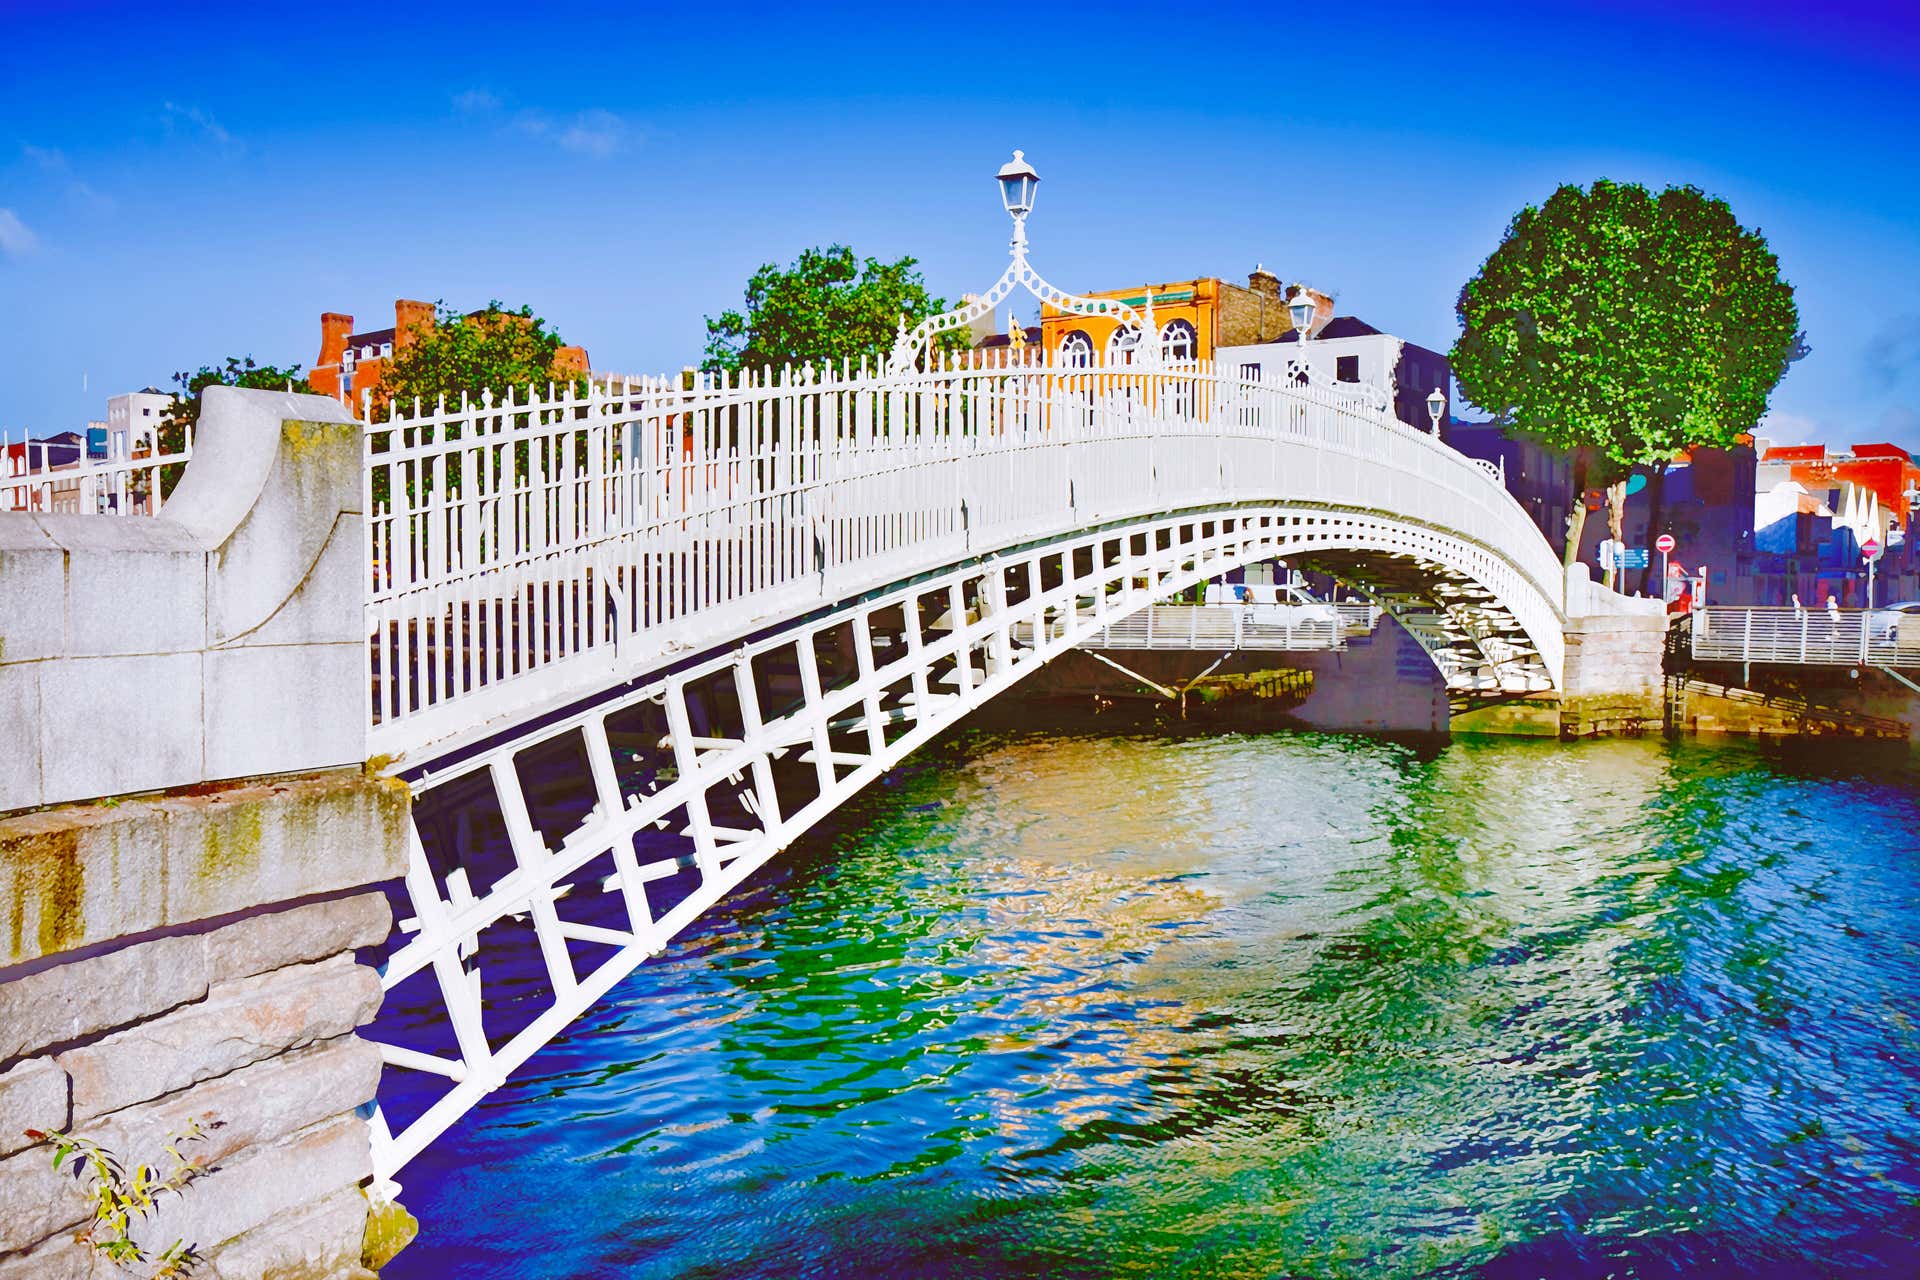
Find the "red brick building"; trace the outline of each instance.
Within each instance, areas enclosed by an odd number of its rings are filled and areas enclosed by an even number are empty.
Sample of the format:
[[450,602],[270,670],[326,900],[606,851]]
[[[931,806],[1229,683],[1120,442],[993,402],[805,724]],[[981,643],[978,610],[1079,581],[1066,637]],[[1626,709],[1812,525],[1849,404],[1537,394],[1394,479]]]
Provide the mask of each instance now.
[[[379,383],[390,362],[423,332],[431,332],[435,326],[435,308],[433,303],[401,299],[394,303],[394,326],[365,332],[353,332],[354,316],[330,312],[321,314],[321,348],[308,377],[316,392],[357,403],[370,391],[377,399]],[[576,346],[561,346],[556,355],[556,372],[585,375],[590,368],[586,349]]]

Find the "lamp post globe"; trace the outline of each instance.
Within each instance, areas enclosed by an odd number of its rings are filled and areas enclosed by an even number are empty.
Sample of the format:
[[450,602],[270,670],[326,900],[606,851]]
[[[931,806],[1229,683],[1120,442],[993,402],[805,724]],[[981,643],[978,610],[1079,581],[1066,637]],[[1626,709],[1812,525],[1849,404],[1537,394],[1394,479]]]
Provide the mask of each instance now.
[[1023,150],[1014,150],[1012,159],[999,169],[997,179],[1001,187],[1003,203],[1008,213],[1017,220],[1025,217],[1033,207],[1039,175],[1025,160]]
[[1435,387],[1425,401],[1433,427],[1434,434],[1438,435],[1441,418],[1446,408],[1446,396],[1440,388]]
[[1294,294],[1288,305],[1291,320],[1302,342],[1307,340],[1318,305],[1302,285],[1296,285]]

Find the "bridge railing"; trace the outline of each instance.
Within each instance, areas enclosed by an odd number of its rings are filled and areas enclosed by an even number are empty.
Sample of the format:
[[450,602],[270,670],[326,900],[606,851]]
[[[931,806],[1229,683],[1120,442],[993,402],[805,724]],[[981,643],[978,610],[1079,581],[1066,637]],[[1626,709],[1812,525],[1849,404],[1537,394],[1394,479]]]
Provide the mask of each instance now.
[[1756,664],[1850,666],[1864,665],[1920,667],[1920,618],[1885,610],[1829,609],[1788,606],[1736,606],[1716,605],[1695,610],[1691,626],[1691,653],[1696,660]]
[[27,439],[13,441],[0,434],[0,511],[27,511],[68,514],[158,515],[164,507],[165,495],[162,478],[167,469],[182,466],[191,459],[193,429],[189,424],[177,448],[140,448],[125,456],[90,458],[83,443],[69,444]]
[[1208,364],[1078,367],[936,358],[931,367],[902,375],[850,368],[602,382],[404,409],[365,430],[373,750],[395,752],[585,692],[687,650],[728,642],[764,622],[1021,542],[1149,513],[1275,498],[1369,508],[1452,531],[1501,553],[1541,602],[1526,626],[1556,641],[1562,570],[1522,507],[1470,459],[1338,389],[1225,377]]

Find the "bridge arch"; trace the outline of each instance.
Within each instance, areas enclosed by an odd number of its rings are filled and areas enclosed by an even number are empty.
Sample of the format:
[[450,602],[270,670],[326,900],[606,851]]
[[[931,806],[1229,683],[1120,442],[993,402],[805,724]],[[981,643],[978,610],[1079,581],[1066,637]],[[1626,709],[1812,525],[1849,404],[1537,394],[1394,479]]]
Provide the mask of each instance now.
[[[1542,578],[1559,567],[1531,525],[1480,519],[1461,491],[1498,513],[1518,505],[1440,443],[1374,417],[1343,451],[1284,435],[1318,418],[1337,425],[1356,412],[1295,389],[1227,383],[1200,369],[1124,375],[1126,403],[1116,407],[1115,374],[1062,370],[1031,418],[994,418],[1003,449],[973,447],[949,473],[958,491],[938,495],[959,510],[941,541],[878,582],[849,556],[848,494],[868,477],[855,471],[818,503],[799,546],[814,573],[777,611],[757,610],[719,646],[656,643],[620,667],[552,664],[534,674],[569,678],[478,732],[423,741],[403,761],[416,796],[408,936],[385,968],[397,1020],[376,1027],[389,1063],[411,1080],[383,1083],[375,1162],[387,1178],[607,990],[821,818],[971,710],[1125,615],[1241,565],[1278,557],[1364,583],[1415,630],[1450,680],[1488,680],[1511,689],[1552,688],[1558,676],[1561,613]],[[728,476],[734,462],[698,447],[665,464],[668,477]],[[1060,507],[1051,527],[1018,519],[1020,486],[1047,485]],[[1138,467],[1148,502],[1114,481],[1111,466],[1072,465],[1102,450]],[[1383,456],[1383,441],[1414,461],[1364,484],[1355,455]],[[1231,498],[1155,510],[1152,498],[1177,484]],[[1187,377],[1192,394],[1159,400],[1156,377]],[[687,534],[692,504],[673,503],[667,533]],[[995,370],[1002,396],[1034,374]],[[1498,541],[1519,526],[1539,545]],[[444,1006],[444,1023],[405,1014]],[[1192,431],[1198,412],[1223,430]]]

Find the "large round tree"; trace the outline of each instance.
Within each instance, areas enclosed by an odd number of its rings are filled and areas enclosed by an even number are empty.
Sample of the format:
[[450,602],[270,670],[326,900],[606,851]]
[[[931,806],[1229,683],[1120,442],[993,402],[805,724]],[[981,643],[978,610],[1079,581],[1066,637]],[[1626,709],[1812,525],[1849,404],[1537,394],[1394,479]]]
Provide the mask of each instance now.
[[1688,185],[1652,193],[1642,186],[1599,180],[1586,189],[1564,184],[1542,205],[1525,207],[1512,219],[1504,239],[1461,290],[1456,310],[1462,331],[1450,357],[1464,397],[1542,442],[1575,455],[1565,562],[1576,560],[1585,517],[1584,492],[1590,483],[1607,483],[1637,465],[1649,473],[1649,537],[1661,526],[1665,471],[1682,450],[1696,446],[1729,447],[1756,425],[1788,364],[1805,352],[1793,293],[1763,235],[1740,225],[1725,202]]

